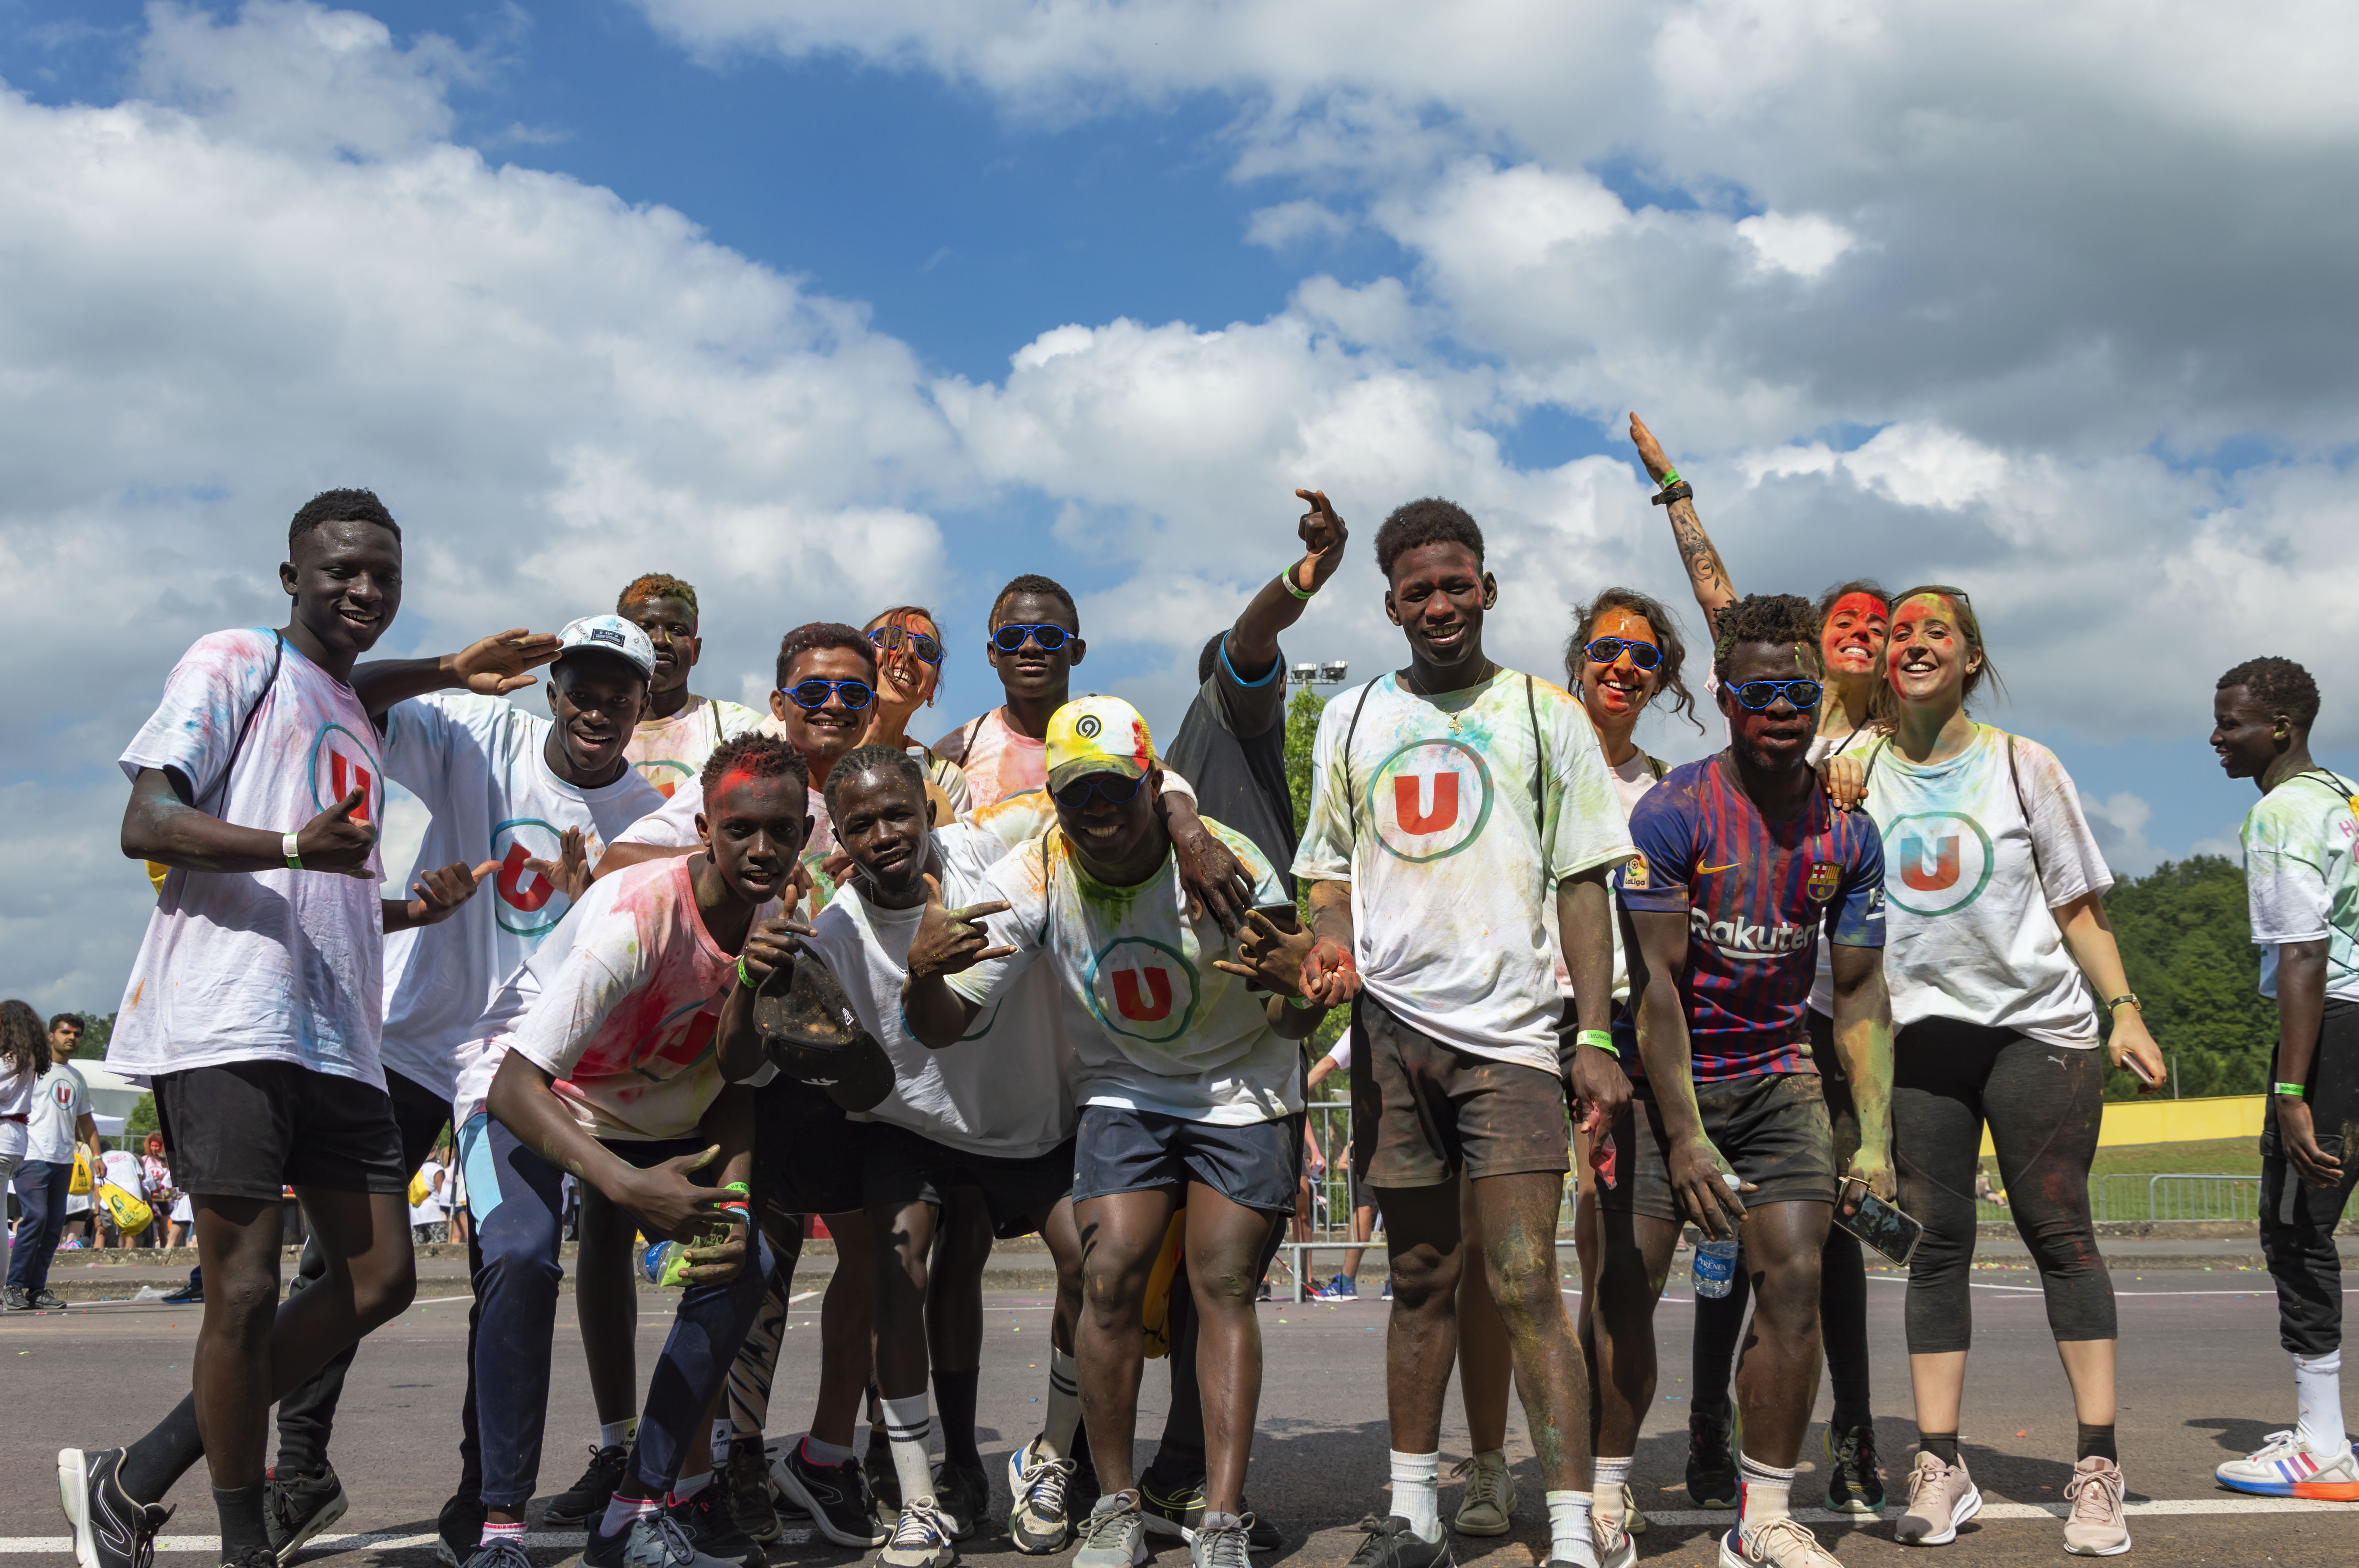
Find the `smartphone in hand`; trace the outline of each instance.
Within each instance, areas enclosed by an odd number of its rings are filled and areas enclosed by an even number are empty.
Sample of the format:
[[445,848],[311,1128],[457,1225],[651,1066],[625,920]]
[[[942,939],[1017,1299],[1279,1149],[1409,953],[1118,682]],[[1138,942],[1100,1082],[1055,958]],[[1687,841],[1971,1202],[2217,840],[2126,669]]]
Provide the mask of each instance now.
[[1898,1267],[1908,1265],[1924,1233],[1923,1224],[1866,1188],[1865,1183],[1854,1176],[1843,1177],[1843,1184],[1858,1184],[1862,1188],[1857,1210],[1847,1215],[1839,1200],[1834,1216],[1834,1222]]

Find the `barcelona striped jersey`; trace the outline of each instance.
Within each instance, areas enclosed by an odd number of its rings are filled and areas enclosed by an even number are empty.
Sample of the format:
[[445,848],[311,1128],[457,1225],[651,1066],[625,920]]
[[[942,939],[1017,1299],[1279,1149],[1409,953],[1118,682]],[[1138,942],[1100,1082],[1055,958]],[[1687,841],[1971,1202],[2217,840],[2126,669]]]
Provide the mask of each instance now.
[[[1883,848],[1875,824],[1864,812],[1838,812],[1815,786],[1802,809],[1788,818],[1769,821],[1740,786],[1725,752],[1674,769],[1637,803],[1629,824],[1637,853],[1614,877],[1622,905],[1634,913],[1685,914],[1690,925],[1686,966],[1677,982],[1690,1036],[1694,1081],[1713,1082],[1755,1076],[1814,1073],[1805,1016],[1821,929],[1841,946],[1884,946]],[[1634,1080],[1642,1078],[1633,1011],[1626,1003],[1614,1023],[1617,1046]]]

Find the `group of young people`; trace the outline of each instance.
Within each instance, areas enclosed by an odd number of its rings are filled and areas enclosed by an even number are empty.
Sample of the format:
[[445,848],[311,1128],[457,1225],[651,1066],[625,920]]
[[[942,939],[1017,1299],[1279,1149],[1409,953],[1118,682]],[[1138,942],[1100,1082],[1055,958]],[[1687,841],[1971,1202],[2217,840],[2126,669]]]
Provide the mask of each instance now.
[[[1511,1383],[1539,1458],[1554,1565],[1617,1568],[1636,1559],[1632,1457],[1656,1377],[1652,1316],[1683,1221],[1740,1243],[1737,1292],[1699,1314],[1689,1490],[1738,1514],[1718,1548],[1731,1568],[1832,1563],[1790,1504],[1823,1354],[1835,1377],[1827,1502],[1879,1509],[1859,1247],[1840,1224],[1873,1196],[1922,1220],[1907,1314],[1919,1435],[1899,1538],[1938,1546],[1981,1506],[1959,1448],[1978,1144],[1986,1126],[2038,1265],[2081,1425],[2066,1546],[2093,1555],[2129,1547],[2114,1427],[2114,1313],[2085,1196],[2106,1058],[2163,1082],[2101,907],[2110,879],[2057,759],[1965,713],[1993,670],[1969,597],[1952,587],[1738,597],[1678,474],[1632,419],[1712,635],[1708,692],[1729,744],[1678,769],[1640,752],[1634,727],[1658,700],[1694,715],[1677,617],[1645,594],[1610,588],[1578,612],[1562,686],[1494,663],[1482,633],[1500,593],[1473,517],[1437,498],[1397,507],[1374,542],[1407,663],[1326,705],[1299,837],[1284,765],[1285,632],[1343,562],[1349,532],[1321,492],[1302,491],[1301,550],[1202,650],[1198,697],[1168,749],[1121,698],[1071,692],[1086,648],[1071,594],[1046,577],[1016,577],[993,603],[985,651],[1006,700],[927,745],[908,734],[950,656],[939,622],[917,606],[785,633],[766,715],[688,690],[701,649],[694,589],[650,576],[555,634],[509,630],[439,658],[363,662],[400,606],[402,533],[375,495],[330,491],[297,513],[281,573],[288,625],[201,638],[125,752],[125,852],[168,867],[110,1044],[110,1065],[151,1079],[204,1258],[207,1308],[190,1399],[125,1448],[62,1450],[59,1483],[82,1568],[141,1568],[177,1478],[205,1460],[229,1565],[282,1564],[347,1507],[327,1452],[345,1367],[414,1289],[405,1189],[447,1123],[456,1130],[474,1279],[459,1481],[437,1530],[452,1568],[518,1568],[545,1437],[568,1178],[581,1192],[574,1300],[599,1428],[587,1469],[541,1519],[586,1529],[592,1568],[758,1564],[784,1507],[892,1568],[947,1568],[995,1507],[974,1436],[983,1266],[995,1239],[1038,1233],[1058,1271],[1041,1428],[1007,1457],[1005,1519],[1016,1551],[1136,1568],[1159,1533],[1218,1568],[1279,1542],[1245,1498],[1263,1357],[1253,1302],[1298,1201],[1307,1037],[1349,1009],[1354,1182],[1383,1215],[1390,1262],[1390,1502],[1353,1559],[1360,1568],[1436,1568],[1453,1560],[1439,1512],[1440,1420],[1455,1365],[1476,1439],[1458,1530],[1504,1533],[1516,1501],[1502,1451]],[[2331,1229],[2351,1185],[2335,1132],[2350,1101],[2351,791],[2296,796],[2317,696],[2267,660],[2223,677],[2218,746],[2270,791],[2272,981],[2288,1022],[2267,1144],[2302,1422],[2223,1482],[2359,1497],[2333,1380],[2341,1303]],[[835,1242],[808,1431],[777,1446],[763,1436],[794,1269],[814,1217]],[[635,1357],[634,1237],[675,1244],[676,1321],[644,1385]],[[431,816],[405,898],[379,898],[378,827],[388,778]],[[1169,1350],[1172,1409],[1154,1463],[1136,1468],[1133,1433],[1149,1335]],[[281,1183],[302,1196],[313,1243],[281,1303],[276,1232]],[[856,1030],[874,1073],[813,1068],[796,1018]],[[1567,1173],[1578,1169],[1579,1319],[1566,1310],[1555,1249]],[[546,669],[547,719],[510,703]]]

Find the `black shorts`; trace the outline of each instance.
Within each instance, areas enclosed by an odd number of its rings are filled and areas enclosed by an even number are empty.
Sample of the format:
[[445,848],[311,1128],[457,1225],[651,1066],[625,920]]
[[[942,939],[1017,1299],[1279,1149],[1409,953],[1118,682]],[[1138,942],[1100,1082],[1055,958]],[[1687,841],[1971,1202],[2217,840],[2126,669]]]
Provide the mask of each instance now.
[[908,1129],[880,1121],[867,1126],[863,1173],[865,1204],[872,1209],[897,1210],[915,1201],[941,1206],[945,1189],[968,1185],[980,1191],[997,1239],[1008,1239],[1035,1232],[1057,1203],[1070,1195],[1073,1186],[1076,1139],[1070,1138],[1054,1148],[1030,1158],[1001,1158],[974,1154],[927,1138]]
[[852,1122],[824,1090],[779,1076],[754,1089],[756,1123],[752,1206],[756,1221],[772,1231],[799,1230],[799,1225],[782,1223],[807,1215],[841,1214],[863,1209],[863,1152],[871,1124]]
[[[1746,1208],[1798,1200],[1835,1203],[1838,1176],[1832,1128],[1821,1078],[1806,1073],[1756,1076],[1695,1086],[1704,1132],[1744,1181],[1758,1189],[1739,1195]],[[1674,1221],[1683,1218],[1668,1174],[1668,1144],[1653,1098],[1636,1096],[1608,1135],[1614,1150],[1614,1183],[1599,1180],[1595,1189],[1599,1207]]]
[[1076,1204],[1097,1197],[1199,1182],[1244,1207],[1290,1215],[1295,1211],[1304,1140],[1302,1114],[1240,1126],[1222,1125],[1121,1108],[1092,1105],[1082,1107],[1076,1139],[1072,1194]]
[[161,1133],[172,1153],[176,1186],[191,1195],[278,1200],[287,1186],[368,1194],[403,1194],[409,1180],[393,1101],[385,1089],[282,1061],[245,1061],[158,1075],[152,1080]]
[[1531,1066],[1473,1054],[1428,1036],[1364,995],[1353,1004],[1359,1042],[1352,1081],[1354,1173],[1371,1188],[1438,1186],[1455,1180],[1462,1168],[1473,1178],[1538,1172],[1561,1174],[1571,1169],[1568,1103],[1560,1076]]

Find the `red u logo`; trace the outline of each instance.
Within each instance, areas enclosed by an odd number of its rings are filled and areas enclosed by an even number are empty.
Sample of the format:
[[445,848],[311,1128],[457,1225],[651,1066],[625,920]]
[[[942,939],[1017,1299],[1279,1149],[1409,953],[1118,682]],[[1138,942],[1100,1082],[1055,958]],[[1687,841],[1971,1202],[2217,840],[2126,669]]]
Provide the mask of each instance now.
[[1958,838],[1953,834],[1938,840],[1938,849],[1932,868],[1929,871],[1925,865],[1926,848],[1924,840],[1914,836],[1904,838],[1899,844],[1902,881],[1909,889],[1920,892],[1940,891],[1952,886],[1959,879],[1961,856]]
[[363,799],[352,815],[354,820],[367,820],[369,816],[368,795],[373,776],[365,770],[348,762],[342,754],[332,752],[330,756],[332,790],[336,800],[341,801],[357,788],[363,792]]
[[496,886],[500,897],[511,906],[528,913],[539,910],[556,892],[555,884],[537,873],[531,873],[527,881],[526,848],[520,843],[512,842],[497,876]]
[[1141,996],[1141,971],[1125,969],[1113,971],[1112,981],[1117,1010],[1124,1018],[1136,1022],[1157,1022],[1168,1017],[1170,1009],[1172,993],[1169,970],[1157,967],[1143,970],[1147,997]]
[[[1403,834],[1422,835],[1443,831],[1453,825],[1458,816],[1459,776],[1454,771],[1430,775],[1397,775],[1394,781],[1396,819]],[[1433,801],[1430,813],[1421,809],[1422,786],[1430,778]]]

